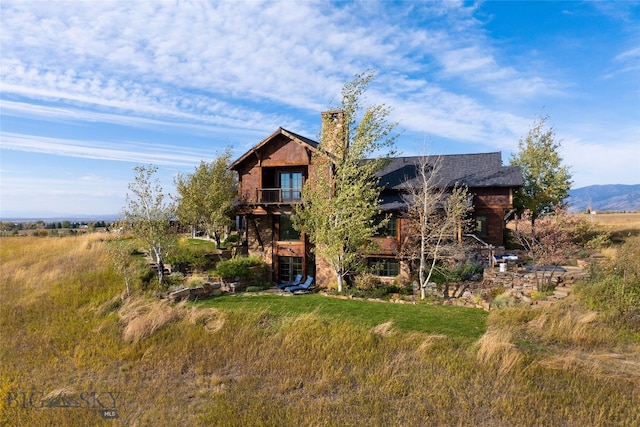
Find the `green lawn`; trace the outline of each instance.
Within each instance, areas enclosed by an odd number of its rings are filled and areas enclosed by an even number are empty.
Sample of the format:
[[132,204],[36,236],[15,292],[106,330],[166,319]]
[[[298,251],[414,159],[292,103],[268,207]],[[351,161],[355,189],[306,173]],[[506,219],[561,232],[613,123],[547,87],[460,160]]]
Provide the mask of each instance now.
[[391,321],[397,330],[421,332],[431,334],[438,334],[476,340],[486,331],[486,319],[488,314],[484,310],[459,307],[419,304],[401,304],[339,299],[315,294],[294,296],[241,294],[223,296],[195,303],[198,307],[212,307],[222,310],[265,312],[280,316],[296,316],[311,312],[330,321],[349,322],[353,324],[369,328]]
[[216,246],[215,242],[208,240],[193,238],[187,238],[186,241],[185,247],[193,248],[197,248],[201,250],[214,251],[216,250]]

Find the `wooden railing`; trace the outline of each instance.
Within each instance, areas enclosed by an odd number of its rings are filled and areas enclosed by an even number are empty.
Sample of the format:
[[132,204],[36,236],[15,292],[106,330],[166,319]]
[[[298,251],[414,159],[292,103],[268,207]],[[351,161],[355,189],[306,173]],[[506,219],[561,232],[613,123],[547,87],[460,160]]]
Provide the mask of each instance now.
[[257,199],[259,203],[293,203],[301,201],[301,189],[297,188],[260,188],[256,190],[257,192]]

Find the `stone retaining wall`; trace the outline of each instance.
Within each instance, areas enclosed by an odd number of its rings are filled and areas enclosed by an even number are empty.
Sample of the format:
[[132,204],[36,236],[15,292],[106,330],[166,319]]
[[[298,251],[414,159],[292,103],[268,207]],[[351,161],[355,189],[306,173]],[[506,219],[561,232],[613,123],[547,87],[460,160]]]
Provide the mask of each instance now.
[[[485,269],[483,276],[483,288],[494,288],[501,287],[507,289],[512,289],[531,292],[537,290],[535,273],[527,270],[516,265],[509,264],[505,272],[501,272],[498,267]],[[544,272],[544,278],[548,280],[550,278],[553,285],[565,287],[570,287],[576,281],[588,277],[589,273],[587,269],[579,267],[563,266],[563,271]],[[542,277],[542,272],[538,272],[539,277]]]

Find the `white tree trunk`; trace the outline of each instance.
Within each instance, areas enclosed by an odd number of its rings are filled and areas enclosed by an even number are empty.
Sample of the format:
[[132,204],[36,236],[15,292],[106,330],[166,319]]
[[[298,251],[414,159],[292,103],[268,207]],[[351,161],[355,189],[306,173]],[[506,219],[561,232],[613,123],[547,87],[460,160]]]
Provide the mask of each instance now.
[[164,267],[162,254],[160,248],[156,247],[153,247],[153,252],[155,256],[155,258],[158,274],[158,280],[160,285],[163,285],[164,281]]

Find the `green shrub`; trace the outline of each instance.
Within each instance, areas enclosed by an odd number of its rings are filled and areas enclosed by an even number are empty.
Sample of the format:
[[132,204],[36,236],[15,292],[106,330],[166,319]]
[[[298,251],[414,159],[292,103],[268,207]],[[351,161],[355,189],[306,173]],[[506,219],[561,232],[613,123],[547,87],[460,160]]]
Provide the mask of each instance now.
[[496,309],[510,307],[515,305],[515,300],[511,294],[505,292],[500,294],[495,297],[491,303],[491,307],[494,308],[498,308]]
[[229,235],[228,235],[224,242],[224,243],[228,245],[237,243],[239,240],[239,236],[236,234],[231,234]]
[[142,270],[139,277],[139,282],[140,280],[142,290],[146,290],[154,287],[158,282],[157,275],[157,271],[154,269],[149,267]]
[[592,281],[580,283],[575,286],[576,293],[586,306],[593,310],[602,312],[610,319],[618,323],[626,324],[632,329],[640,331],[640,238],[635,237],[630,239],[619,248],[616,260],[608,264],[600,265],[594,264],[591,271]]
[[164,287],[168,288],[171,287],[180,286],[184,284],[185,277],[183,273],[179,272],[174,272],[164,277]]
[[358,290],[365,291],[369,291],[378,288],[382,287],[382,282],[377,276],[367,273],[363,273],[365,274],[360,274],[355,277],[354,281],[354,285]]
[[204,250],[191,247],[178,247],[167,257],[166,262],[172,266],[173,270],[185,273],[192,269],[203,270],[209,262],[205,255],[205,251]]
[[257,280],[264,277],[267,271],[267,267],[263,260],[255,256],[248,257],[238,257],[219,262],[213,274],[224,279],[233,279],[237,278],[251,280]]
[[484,268],[483,264],[478,264],[468,261],[464,262],[466,263],[457,266],[450,271],[450,277],[455,281],[460,281],[469,280],[475,276],[480,276],[481,278]]
[[590,309],[602,312],[611,317],[621,319],[633,320],[633,324],[639,323],[636,317],[639,316],[638,310],[640,306],[640,282],[636,280],[626,280],[620,276],[611,275],[588,283],[583,283],[576,285],[576,291],[579,297],[585,304]]

